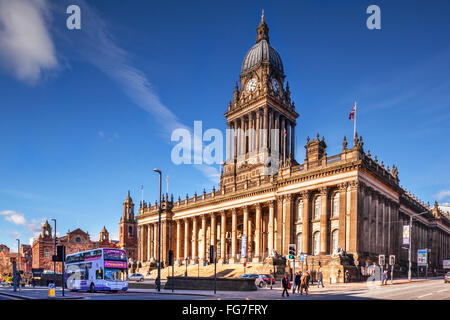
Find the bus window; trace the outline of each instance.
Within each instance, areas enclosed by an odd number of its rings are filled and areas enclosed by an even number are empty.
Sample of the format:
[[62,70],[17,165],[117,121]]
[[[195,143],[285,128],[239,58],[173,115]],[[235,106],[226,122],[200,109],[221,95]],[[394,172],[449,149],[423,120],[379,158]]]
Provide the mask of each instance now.
[[103,269],[101,268],[97,270],[96,271],[96,279],[99,280],[103,279]]

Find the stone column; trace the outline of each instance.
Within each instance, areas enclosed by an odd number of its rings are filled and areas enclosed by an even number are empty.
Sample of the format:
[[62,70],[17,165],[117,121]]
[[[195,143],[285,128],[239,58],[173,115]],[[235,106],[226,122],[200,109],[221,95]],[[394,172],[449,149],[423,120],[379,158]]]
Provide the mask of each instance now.
[[153,252],[155,260],[157,260],[158,248],[157,250],[158,240],[158,225],[159,224],[155,223],[153,225]]
[[254,131],[253,124],[253,114],[251,111],[248,116],[249,118],[249,133],[248,137],[249,142],[248,147],[249,154],[251,154],[253,151],[253,135]]
[[290,243],[295,243],[295,242],[292,236],[293,234],[293,220],[294,198],[292,194],[288,194],[285,198],[284,213],[284,252],[288,252],[288,247]]
[[303,192],[302,193],[303,205],[302,226],[302,243],[303,241],[302,247],[303,253],[307,254],[311,254],[310,249],[311,234],[310,233],[310,192],[306,191],[305,191]]
[[232,208],[234,209],[231,209],[232,213],[232,227],[231,254],[231,261],[232,263],[236,262],[237,244],[237,212],[236,208]]
[[192,257],[194,261],[194,263],[197,263],[198,261],[198,221],[197,216],[193,216],[195,217],[192,217],[192,221],[193,225],[192,230]]
[[[243,257],[242,256],[242,252],[241,255],[241,259],[244,261],[246,261],[248,256],[248,242],[249,238],[248,227],[248,218],[249,214],[248,210],[248,206],[244,206],[243,209],[243,233],[247,238],[247,246],[245,250],[246,254],[245,258]],[[242,238],[241,239],[242,241]]]
[[285,154],[286,160],[289,157],[290,153],[290,120],[286,118],[285,123],[286,135],[285,146],[286,152],[286,156]]
[[347,248],[347,252],[349,253],[358,254],[357,250],[359,249],[358,244],[358,238],[362,235],[358,235],[359,230],[358,225],[358,191],[359,185],[358,181],[352,181],[349,186],[350,186],[350,205],[349,203],[350,209],[350,233],[349,248]]
[[343,184],[339,185],[339,219],[338,240],[338,246],[340,246],[343,250],[347,250],[346,245],[346,200],[347,196],[346,194],[347,186],[344,182]]
[[147,261],[150,261],[152,257],[152,237],[151,232],[152,226],[153,225],[149,224],[147,226]]
[[202,215],[202,237],[200,254],[203,261],[204,262],[207,260],[206,255],[206,232],[207,234],[206,225],[206,214]]
[[273,251],[274,247],[274,213],[275,201],[269,201],[269,212],[268,231],[268,247],[269,255],[271,255]]
[[291,123],[291,147],[290,149],[291,159],[295,159],[295,122]]
[[217,213],[212,213],[211,215],[210,224],[211,222],[210,229],[211,227],[210,240],[210,244],[214,246],[215,250],[216,250],[217,229],[216,214]]
[[276,221],[277,221],[275,242],[274,246],[275,246],[277,251],[279,254],[283,254],[282,250],[283,250],[283,228],[283,202],[284,196],[278,196],[276,202],[277,200],[276,215]]
[[282,155],[280,163],[284,164],[286,157],[285,151],[286,153],[285,144],[285,140],[286,140],[284,135],[285,125],[285,118],[282,116],[280,116],[281,120],[280,135],[280,141],[281,139],[280,147],[280,151]]
[[231,123],[229,122],[227,122],[227,160],[228,160],[232,159],[231,144],[232,140],[231,142]]
[[320,254],[323,255],[328,254],[328,238],[329,240],[328,233],[328,189],[325,187],[320,190],[321,194],[321,205],[320,228]]
[[233,151],[234,155],[235,160],[237,156],[238,144],[238,140],[237,136],[238,132],[237,120],[234,120],[233,123],[234,131],[233,133],[234,145]]
[[256,203],[255,223],[255,256],[253,260],[253,262],[258,262],[260,261],[261,253],[261,212],[262,208],[260,203]]
[[184,220],[184,256],[185,260],[190,257],[189,252],[189,245],[190,241],[189,232],[189,220],[190,219],[186,218]]
[[[143,245],[142,236],[142,226],[138,226],[138,259],[136,260],[141,261],[142,261],[142,249]],[[127,230],[124,231],[127,232]]]
[[221,225],[220,223],[221,231],[221,250],[220,257],[221,261],[225,260],[226,258],[226,250],[225,252],[226,246],[226,237],[225,239],[226,233],[226,213],[227,212],[223,211],[221,213]]
[[267,133],[268,125],[268,109],[267,105],[264,109],[264,117],[263,130],[264,128],[263,135],[263,146],[264,150],[267,149],[268,143],[268,131]]
[[256,152],[259,153],[260,149],[261,129],[260,131],[260,114],[259,110],[254,111],[256,112]]
[[180,220],[176,220],[176,260],[179,265],[181,258],[181,222]]

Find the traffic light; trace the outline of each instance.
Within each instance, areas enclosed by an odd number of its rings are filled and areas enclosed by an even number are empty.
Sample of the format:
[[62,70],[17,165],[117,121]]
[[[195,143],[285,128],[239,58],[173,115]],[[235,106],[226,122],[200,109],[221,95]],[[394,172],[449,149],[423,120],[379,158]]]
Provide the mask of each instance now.
[[52,260],[55,261],[65,261],[65,256],[66,254],[65,247],[64,245],[60,245],[56,247],[58,248],[57,249],[56,260]]
[[169,260],[168,263],[169,266],[173,266],[174,264],[174,257],[173,250],[169,250],[168,255],[169,256],[168,259]]
[[209,259],[211,264],[214,263],[214,245],[210,245],[209,255],[210,257]]
[[296,253],[296,245],[294,244],[289,244],[288,251],[289,249],[289,259],[295,259]]

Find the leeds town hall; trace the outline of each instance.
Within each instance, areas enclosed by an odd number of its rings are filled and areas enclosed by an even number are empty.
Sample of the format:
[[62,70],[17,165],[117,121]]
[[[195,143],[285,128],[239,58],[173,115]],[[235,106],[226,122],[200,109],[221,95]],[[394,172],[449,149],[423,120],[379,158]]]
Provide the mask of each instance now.
[[[408,225],[413,216],[412,239],[412,266],[417,264],[417,249],[429,248],[430,268],[442,269],[442,259],[450,259],[450,225],[449,214],[441,211],[436,202],[433,207],[423,202],[399,185],[399,172],[396,166],[389,167],[366,151],[362,137],[343,138],[341,153],[328,156],[325,139],[319,135],[306,139],[306,156],[302,162],[295,158],[295,129],[299,115],[291,98],[281,57],[269,41],[269,29],[263,18],[257,28],[256,43],[250,48],[243,61],[239,78],[225,114],[227,129],[227,159],[223,166],[218,189],[176,199],[166,194],[162,199],[161,260],[167,266],[169,250],[173,250],[176,265],[204,263],[208,258],[210,244],[215,246],[219,263],[227,264],[231,268],[242,267],[242,261],[254,265],[271,266],[288,254],[289,244],[296,244],[297,252],[307,254],[305,262],[309,269],[322,268],[326,279],[339,282],[347,269],[354,275],[360,267],[378,261],[378,255],[396,255],[396,271],[406,271],[409,251],[403,248],[403,226]],[[138,226],[138,258],[144,270],[154,269],[158,245],[158,205],[142,201],[136,218]],[[132,200],[125,205],[132,206]]]

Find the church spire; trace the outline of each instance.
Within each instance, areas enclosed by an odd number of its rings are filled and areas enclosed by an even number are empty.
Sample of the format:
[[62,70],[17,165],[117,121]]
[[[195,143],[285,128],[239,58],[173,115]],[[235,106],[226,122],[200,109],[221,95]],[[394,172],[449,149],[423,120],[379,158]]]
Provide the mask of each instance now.
[[268,43],[269,41],[269,37],[268,32],[269,34],[269,29],[266,23],[265,24],[264,14],[264,10],[262,10],[261,21],[257,28],[257,32],[256,43],[260,42],[262,40],[266,40]]

